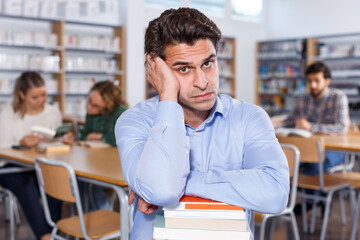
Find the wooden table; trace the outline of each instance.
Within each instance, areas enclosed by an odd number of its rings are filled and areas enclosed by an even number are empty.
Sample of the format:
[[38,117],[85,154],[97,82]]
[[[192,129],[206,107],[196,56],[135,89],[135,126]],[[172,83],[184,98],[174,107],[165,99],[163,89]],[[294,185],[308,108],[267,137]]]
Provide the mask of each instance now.
[[4,148],[0,149],[0,158],[8,162],[18,165],[22,165],[28,167],[34,167],[36,157],[43,157],[52,160],[58,160],[66,162],[74,168],[75,172],[79,179],[84,181],[114,189],[118,196],[120,204],[121,239],[128,239],[129,235],[129,225],[128,202],[127,204],[128,197],[124,189],[127,185],[123,177],[119,155],[116,147],[92,149],[76,145],[71,147],[71,151],[67,153],[49,154],[36,152],[34,149],[28,150],[16,150],[9,148]]
[[359,132],[357,133],[351,133],[344,135],[326,135],[324,136],[325,142],[325,147],[327,150],[343,152],[348,153],[350,152],[355,153],[360,153],[360,134]]
[[[360,154],[360,132],[349,132],[348,134],[344,135],[330,135],[324,136],[325,142],[325,148],[330,151],[343,152],[341,153],[350,154]],[[360,189],[358,192],[357,201],[354,219],[352,224],[351,237],[352,240],[355,240],[356,236],[356,232],[358,223],[358,217],[360,205]],[[358,176],[356,172],[356,179],[358,179]],[[355,156],[353,156],[353,157],[355,161]]]

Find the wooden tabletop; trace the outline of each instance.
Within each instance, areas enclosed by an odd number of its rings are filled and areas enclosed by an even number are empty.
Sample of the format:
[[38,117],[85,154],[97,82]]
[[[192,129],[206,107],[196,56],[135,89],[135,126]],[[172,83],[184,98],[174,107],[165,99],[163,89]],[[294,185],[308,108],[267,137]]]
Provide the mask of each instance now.
[[325,143],[325,148],[328,149],[332,149],[349,151],[353,151],[360,152],[360,133],[358,132],[356,133],[350,133],[343,135],[324,135]]
[[77,175],[94,179],[121,186],[127,186],[122,173],[119,155],[116,147],[92,149],[75,145],[71,147],[71,151],[67,153],[47,154],[37,152],[33,149],[29,150],[16,150],[9,148],[0,148],[0,158],[9,159],[29,164],[34,164],[36,157],[44,157],[50,160],[60,160],[69,163],[74,169]]

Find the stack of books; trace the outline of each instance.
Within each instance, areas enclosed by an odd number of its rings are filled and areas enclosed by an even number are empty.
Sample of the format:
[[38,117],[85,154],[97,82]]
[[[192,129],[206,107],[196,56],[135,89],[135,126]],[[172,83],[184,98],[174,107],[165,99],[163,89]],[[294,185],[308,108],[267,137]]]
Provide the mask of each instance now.
[[177,205],[170,207],[163,207],[164,215],[158,214],[155,219],[154,228],[153,239],[184,240],[199,239],[205,239],[209,240],[216,239],[229,239],[246,240],[250,239],[250,232],[247,227],[246,214],[243,208],[203,198],[188,196],[183,196]]

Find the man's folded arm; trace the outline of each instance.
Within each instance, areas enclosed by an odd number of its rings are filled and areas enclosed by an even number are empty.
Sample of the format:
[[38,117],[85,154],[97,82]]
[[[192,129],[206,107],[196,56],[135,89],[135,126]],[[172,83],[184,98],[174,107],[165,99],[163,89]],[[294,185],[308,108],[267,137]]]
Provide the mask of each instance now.
[[187,176],[190,170],[189,159],[189,143],[185,133],[183,110],[177,103],[169,101],[159,102],[157,109],[155,119],[151,127],[141,114],[135,112],[127,111],[122,115],[117,122],[115,129],[116,138],[121,161],[123,174],[126,181],[134,192],[147,202],[155,205],[164,206],[176,203],[183,194],[186,183]]

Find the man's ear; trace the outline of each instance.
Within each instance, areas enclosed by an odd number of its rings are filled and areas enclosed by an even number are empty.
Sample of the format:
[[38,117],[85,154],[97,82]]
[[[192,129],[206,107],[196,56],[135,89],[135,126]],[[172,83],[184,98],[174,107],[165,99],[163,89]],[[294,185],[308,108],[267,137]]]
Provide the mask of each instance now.
[[331,82],[331,78],[326,78],[325,81],[326,86],[329,86]]

